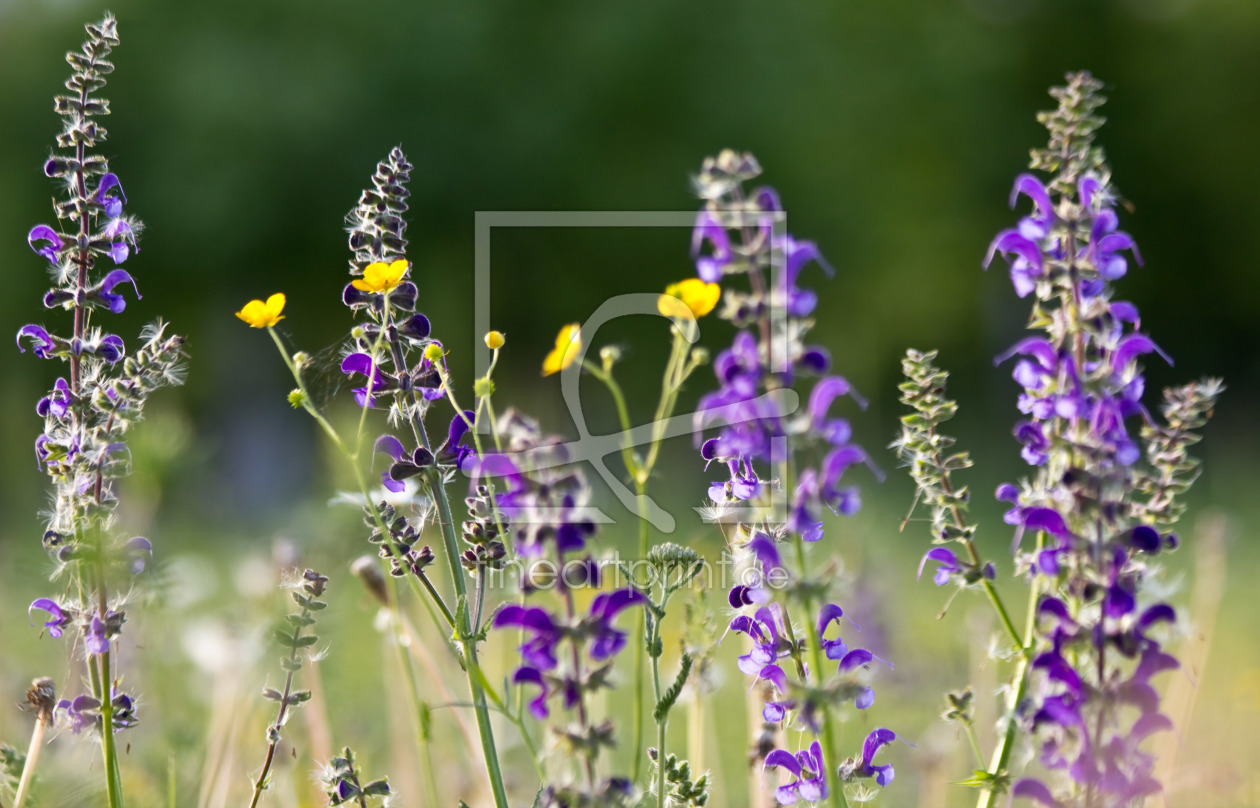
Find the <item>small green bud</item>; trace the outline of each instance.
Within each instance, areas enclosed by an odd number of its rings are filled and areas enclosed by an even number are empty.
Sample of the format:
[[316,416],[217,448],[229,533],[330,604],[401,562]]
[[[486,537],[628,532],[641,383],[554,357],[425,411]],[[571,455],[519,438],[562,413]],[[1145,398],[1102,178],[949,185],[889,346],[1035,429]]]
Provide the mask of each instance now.
[[474,383],[474,393],[477,398],[485,398],[493,395],[495,391],[495,386],[492,379],[488,377],[484,377],[477,379]]
[[288,394],[287,399],[293,409],[299,409],[309,405],[309,398],[302,388],[296,388]]

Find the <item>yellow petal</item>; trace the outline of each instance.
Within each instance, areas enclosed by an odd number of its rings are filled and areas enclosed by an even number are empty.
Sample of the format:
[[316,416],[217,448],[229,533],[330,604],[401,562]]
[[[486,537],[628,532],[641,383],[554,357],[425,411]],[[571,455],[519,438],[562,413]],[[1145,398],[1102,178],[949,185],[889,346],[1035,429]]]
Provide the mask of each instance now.
[[573,323],[565,326],[561,329],[556,339],[555,347],[544,359],[542,376],[551,375],[567,368],[576,360],[582,344],[579,324]]
[[263,327],[262,320],[262,314],[265,304],[260,300],[251,300],[239,311],[234,315],[252,327],[258,328]]
[[351,281],[351,285],[357,290],[365,292],[371,292],[375,290],[369,283],[362,279],[355,279]]
[[668,294],[663,294],[658,297],[657,305],[659,313],[664,316],[674,318],[691,319],[692,314],[689,308],[682,300],[675,296]]
[[[708,283],[698,278],[690,278],[668,286],[658,302],[658,309],[663,316],[691,319],[682,307],[690,311],[690,314],[697,318],[707,315],[715,308],[721,297],[721,287],[715,283]],[[668,299],[677,300],[677,303],[668,302]]]

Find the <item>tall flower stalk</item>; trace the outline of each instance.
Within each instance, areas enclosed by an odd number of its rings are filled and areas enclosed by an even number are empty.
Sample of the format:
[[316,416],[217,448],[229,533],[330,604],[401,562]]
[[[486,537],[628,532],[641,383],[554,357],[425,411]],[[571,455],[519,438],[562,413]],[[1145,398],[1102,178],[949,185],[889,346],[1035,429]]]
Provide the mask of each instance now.
[[[754,157],[728,151],[706,161],[694,183],[704,203],[694,230],[693,248],[699,280],[723,285],[720,315],[739,329],[730,348],[716,356],[714,370],[719,389],[701,398],[695,424],[697,436],[716,427],[716,435],[703,442],[700,453],[707,466],[715,463],[729,475],[710,484],[711,517],[724,527],[730,552],[753,573],[728,593],[731,607],[738,611],[728,630],[746,635],[749,651],[740,658],[739,669],[770,694],[761,713],[765,724],[752,756],[767,769],[780,769],[790,777],[774,794],[782,805],[802,800],[846,806],[845,783],[871,777],[882,787],[893,780],[892,766],[873,764],[873,754],[897,736],[882,728],[868,738],[861,755],[840,762],[837,717],[850,706],[865,711],[875,702],[868,671],[879,660],[871,651],[850,646],[834,632],[844,614],[832,600],[831,581],[821,554],[834,549],[834,542],[825,542],[824,511],[850,516],[860,508],[859,491],[843,478],[853,465],[872,465],[864,450],[852,441],[850,422],[831,413],[841,396],[865,404],[844,378],[830,374],[830,355],[822,346],[805,344],[818,294],[799,284],[802,272],[813,264],[829,275],[833,272],[814,243],[795,239],[784,230],[785,215],[777,192],[770,187],[744,188],[762,172]],[[778,728],[798,727],[815,740],[797,752],[775,748]],[[812,377],[805,408],[793,409],[797,389]],[[742,276],[748,288],[731,283]]]
[[1048,182],[1028,173],[1017,177],[1010,203],[1027,197],[1033,211],[994,239],[986,265],[999,255],[1005,258],[1016,295],[1035,298],[1028,336],[996,359],[1000,363],[1017,357],[1013,377],[1021,387],[1015,436],[1032,473],[1017,484],[999,485],[996,498],[1009,504],[1005,520],[1014,527],[1015,570],[1028,582],[1030,598],[1023,635],[1016,634],[1001,601],[992,594],[993,565],[981,565],[968,526],[952,516],[962,490],[951,486],[949,474],[970,464],[963,455],[941,456],[948,443],[936,427],[956,409],[943,395],[944,374],[932,364],[934,354],[908,354],[903,399],[918,411],[905,419],[898,445],[919,487],[919,494],[933,509],[933,537],[938,544],[962,544],[963,558],[943,545],[929,550],[923,562],[935,561],[937,585],[980,586],[989,594],[1018,651],[1005,724],[988,768],[970,781],[983,789],[978,805],[987,808],[1008,785],[1014,745],[1021,736],[1030,742],[1048,777],[1019,779],[1009,788],[1014,795],[1054,808],[1138,805],[1162,788],[1153,775],[1155,758],[1141,747],[1149,735],[1172,728],[1151,679],[1180,663],[1162,647],[1177,611],[1151,591],[1152,561],[1180,543],[1171,529],[1183,507],[1179,499],[1197,476],[1197,464],[1187,453],[1224,387],[1215,378],[1164,391],[1161,424],[1144,405],[1145,380],[1138,359],[1150,353],[1172,362],[1141,328],[1136,306],[1116,298],[1113,285],[1141,260],[1133,238],[1119,229],[1115,193],[1105,155],[1093,139],[1100,125],[1101,83],[1087,73],[1076,73],[1052,93],[1060,107],[1038,117],[1051,133],[1048,148],[1033,150],[1032,168],[1049,174]]
[[[397,147],[376,167],[371,184],[348,215],[351,281],[343,288],[342,300],[361,321],[353,327],[340,372],[363,385],[352,390],[360,412],[355,436],[347,441],[315,404],[305,378],[312,362],[305,353],[291,353],[274,327],[284,318],[285,296],[280,293],[247,303],[236,315],[252,327],[268,329],[298,385],[289,398],[292,404],[309,412],[338,448],[355,475],[371,534],[392,574],[405,579],[420,598],[440,615],[438,628],[450,633],[447,645],[466,674],[489,785],[497,808],[506,808],[507,796],[490,718],[489,702],[506,713],[506,704],[489,683],[478,662],[477,644],[484,640],[484,572],[500,560],[486,544],[469,564],[461,545],[447,488],[458,471],[469,472],[476,464],[477,452],[467,441],[476,438],[476,412],[458,407],[441,343],[432,337],[429,318],[415,309],[420,290],[409,278],[412,267],[406,256],[407,184],[412,167]],[[380,479],[385,491],[397,493],[416,483],[432,507],[415,520],[399,513],[370,488],[362,468],[369,411],[385,406],[391,422],[402,427],[401,435],[384,434],[370,445],[372,454],[384,454],[390,461]],[[456,599],[449,605],[428,578],[427,568],[439,555],[419,541],[426,528],[438,529],[442,553]],[[441,445],[430,439],[426,418],[433,403],[448,399],[456,411]],[[520,717],[509,715],[527,744],[531,744]],[[468,577],[474,577],[475,590],[470,592]]]
[[129,472],[130,458],[122,436],[141,416],[147,397],[161,386],[182,382],[182,338],[168,334],[160,322],[142,332],[140,348],[128,354],[121,338],[93,321],[94,314],[121,313],[128,304],[119,287],[136,285],[131,273],[118,267],[134,253],[141,222],[123,210],[127,200],[120,181],[97,148],[107,135],[98,120],[109,113],[109,102],[99,95],[114,68],[108,57],[119,42],[115,18],[107,15],[100,23],[86,25],[87,39],[79,50],[66,54],[73,73],[66,83],[69,94],[55,97],[55,108],[63,122],[56,149],[44,164],[45,174],[58,182],[61,196],[54,206],[57,225],[38,224],[27,236],[32,250],[46,261],[53,287],[42,298],[46,309],[71,313],[73,328],[67,337],[34,323],[18,330],[18,349],[67,363],[69,379],[60,377],[35,407],[45,426],[35,445],[37,460],[54,485],[54,500],[43,543],[56,565],[52,580],[66,582],[63,596],[38,598],[30,607],[47,615],[44,625],[50,636],[59,637],[68,630],[83,652],[90,692],[57,703],[75,733],[91,728],[101,739],[108,805],[121,808],[123,797],[115,733],[138,722],[134,698],[118,689],[120,678],[112,653],[127,616],[113,583],[132,579],[147,567],[153,548],[145,537],[122,539],[116,535],[116,480]]

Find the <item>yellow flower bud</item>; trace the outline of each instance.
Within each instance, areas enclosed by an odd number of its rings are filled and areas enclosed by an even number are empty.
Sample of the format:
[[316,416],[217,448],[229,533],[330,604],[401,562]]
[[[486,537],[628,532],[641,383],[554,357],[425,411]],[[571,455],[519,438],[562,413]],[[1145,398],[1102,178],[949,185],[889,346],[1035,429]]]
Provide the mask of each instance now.
[[484,340],[487,347],[493,350],[501,349],[505,343],[505,335],[497,330],[493,330],[486,333]]

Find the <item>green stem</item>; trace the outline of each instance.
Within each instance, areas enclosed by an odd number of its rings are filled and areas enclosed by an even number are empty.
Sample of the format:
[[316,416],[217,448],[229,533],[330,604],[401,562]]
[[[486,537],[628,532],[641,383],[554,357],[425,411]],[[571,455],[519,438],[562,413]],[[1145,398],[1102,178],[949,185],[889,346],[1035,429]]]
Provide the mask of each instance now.
[[402,630],[402,615],[400,609],[400,588],[396,578],[392,578],[394,601],[390,609],[392,640],[399,658],[407,684],[405,689],[408,703],[413,714],[415,723],[414,727],[428,789],[429,803],[437,807],[440,803],[433,763],[428,729],[429,723],[426,708],[419,699],[419,685],[411,657],[404,644],[404,636]]
[[[831,710],[823,710],[822,744],[825,764],[825,778],[830,801],[841,808],[848,808],[847,798],[844,791],[843,783],[837,782],[835,772],[840,760],[836,757],[837,741],[835,723]],[[815,620],[807,619],[806,623],[808,628],[811,660],[814,675],[821,685],[823,677],[823,659],[821,645],[821,640]],[[802,574],[807,568],[806,564],[804,542],[797,540],[795,546],[798,567]],[[807,618],[814,613],[814,604],[807,599],[805,606]]]
[[977,765],[983,767],[984,763],[983,754],[981,750],[976,732],[971,722],[964,722],[964,727],[977,762]]
[[[461,663],[467,675],[471,699],[473,703],[488,776],[497,808],[509,808],[496,750],[484,689],[476,674],[476,644],[468,625],[467,589],[459,561],[459,553],[449,501],[440,477],[431,469],[425,477],[426,487],[438,510],[438,520],[458,601],[463,603],[458,620],[452,620],[464,651]],[[347,459],[353,469],[361,491],[386,541],[390,535],[372,501],[357,460],[331,425],[314,407],[306,393],[301,374],[273,328],[267,328],[303,394],[303,406],[316,420]],[[429,449],[429,443],[420,418],[416,414],[411,420],[413,429],[422,445]],[[426,592],[437,604],[445,617],[455,618],[429,584]],[[420,584],[407,575],[413,589],[419,591]],[[416,413],[414,395],[409,397],[412,411]]]
[[101,712],[102,718],[102,748],[107,778],[107,795],[109,808],[124,808],[120,772],[112,720],[113,716],[110,662],[110,652],[107,650],[100,655],[102,702]]
[[[648,623],[648,614],[645,608],[642,618],[636,622],[635,636],[634,721],[633,746],[632,781],[637,783],[641,773],[643,753],[643,738],[645,718],[645,702],[644,698],[645,678],[646,627]],[[636,490],[639,506],[639,559],[647,559],[650,537],[648,520],[643,512],[646,492],[646,482],[636,481]]]
[[[666,737],[668,722],[668,710],[657,719],[657,808],[665,808],[666,802]],[[661,642],[661,630],[668,594],[667,586],[663,591],[659,614],[652,622],[653,631],[650,641],[654,651],[651,664],[655,702],[659,708],[663,695],[660,678],[660,656],[658,649]]]
[[[1027,691],[1029,669],[1036,622],[1036,610],[1040,593],[1040,577],[1034,577],[1030,587],[1028,609],[1025,624],[1024,638],[1020,644],[1021,653],[1013,675],[1015,685],[1007,706],[1007,727],[994,750],[989,769],[990,775],[999,775],[1005,770],[1009,763],[1018,730],[1015,711],[1024,698]],[[992,808],[996,803],[999,793],[990,789],[986,789],[981,792],[976,808]]]

